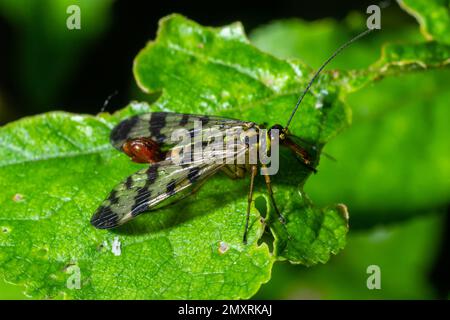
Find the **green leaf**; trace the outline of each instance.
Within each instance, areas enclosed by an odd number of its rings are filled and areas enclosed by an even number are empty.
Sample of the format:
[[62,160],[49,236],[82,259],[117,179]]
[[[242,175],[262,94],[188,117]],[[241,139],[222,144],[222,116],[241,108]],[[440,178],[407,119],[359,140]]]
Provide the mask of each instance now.
[[[69,297],[82,298],[246,298],[255,293],[261,283],[269,280],[272,261],[266,244],[258,245],[254,242],[261,230],[258,220],[254,221],[249,246],[242,245],[242,236],[245,205],[237,200],[232,192],[224,194],[218,199],[215,192],[224,178],[214,179],[201,194],[202,201],[189,200],[176,208],[149,215],[113,232],[95,230],[89,223],[90,216],[103,198],[117,182],[140,167],[112,149],[108,141],[110,128],[126,115],[149,112],[148,106],[137,104],[114,116],[102,115],[98,117],[53,113],[26,119],[1,128],[0,186],[5,190],[1,195],[0,238],[0,260],[3,273],[9,280],[26,284],[30,295],[51,298]],[[81,290],[69,290],[66,286],[68,268],[71,264],[80,267],[82,284]],[[121,244],[121,256],[116,256],[111,252],[113,242],[116,237]],[[242,185],[236,185],[233,191],[239,193]]]
[[23,288],[20,286],[15,285],[4,282],[1,278],[0,285],[0,299],[3,300],[22,300],[27,298],[23,293]]
[[[311,266],[320,263],[326,263],[330,258],[331,254],[336,254],[346,245],[345,236],[348,230],[348,215],[347,208],[343,205],[337,205],[333,207],[321,209],[314,208],[307,199],[299,200],[296,196],[286,200],[286,211],[289,214],[285,217],[291,222],[287,224],[287,231],[291,237],[278,237],[286,233],[281,226],[277,225],[273,227],[276,231],[275,234],[274,253],[278,260],[288,260],[296,264],[302,264],[307,266]],[[297,214],[299,210],[302,214]]]
[[[220,298],[247,298],[252,296],[264,282],[269,281],[272,264],[277,258],[310,265],[325,261],[344,246],[348,220],[342,207],[319,210],[299,196],[310,171],[298,165],[290,154],[282,153],[280,172],[274,179],[274,190],[280,209],[286,217],[290,239],[273,214],[267,201],[251,209],[251,226],[248,246],[242,243],[247,202],[248,180],[232,181],[221,174],[214,177],[194,196],[175,206],[143,216],[114,231],[95,230],[89,223],[91,215],[104,198],[117,183],[141,167],[111,147],[108,138],[112,127],[126,117],[160,109],[184,112],[232,116],[247,120],[285,123],[299,92],[310,76],[310,70],[298,62],[281,60],[262,52],[250,45],[239,24],[218,28],[205,28],[181,16],[173,15],[162,20],[157,39],[140,52],[135,62],[135,77],[145,91],[162,90],[162,95],[153,106],[136,103],[113,115],[101,114],[95,117],[57,112],[24,119],[0,128],[0,186],[4,191],[0,196],[0,262],[2,275],[10,282],[25,284],[28,294],[36,297],[59,298],[177,298],[181,299]],[[291,130],[319,148],[349,124],[349,110],[341,100],[340,87],[334,84],[332,74],[324,74],[304,103],[292,125]],[[270,226],[275,238],[273,255],[265,242],[259,243],[266,223]],[[81,289],[69,289],[66,284],[80,268]],[[255,200],[265,194],[265,183],[259,179],[256,187]],[[112,251],[112,243],[121,243],[121,253],[116,257]],[[260,220],[260,213],[266,213],[265,220]]]
[[450,3],[446,0],[398,0],[398,2],[402,8],[415,17],[421,26],[421,30],[428,39],[433,39],[450,45]]
[[[249,44],[240,24],[235,24],[221,28],[203,28],[177,14],[161,20],[157,40],[149,44],[138,56],[135,62],[134,72],[139,85],[146,93],[162,89],[162,94],[156,104],[159,108],[179,111],[222,115],[264,123],[272,124],[286,122],[299,93],[299,88],[304,87],[310,76],[305,74],[311,71],[297,61],[280,60],[258,50]],[[281,210],[287,219],[287,230],[296,235],[305,231],[315,235],[329,227],[340,229],[336,234],[322,233],[323,239],[301,239],[293,238],[297,250],[287,250],[287,235],[271,215],[267,220],[275,235],[275,253],[293,262],[311,265],[320,262],[326,262],[330,253],[337,253],[344,245],[344,239],[347,228],[345,219],[336,210],[327,213],[336,224],[331,226],[317,224],[314,219],[306,219],[298,224],[294,216],[305,214],[310,210],[318,213],[318,218],[324,214],[318,209],[313,209],[311,203],[288,204],[293,190],[300,191],[310,171],[298,167],[298,163],[283,159],[280,165],[283,170],[277,175],[276,198]],[[324,75],[314,89],[318,93],[313,97],[307,97],[296,117],[303,122],[295,121],[290,129],[298,135],[319,147],[349,124],[349,110],[339,99],[339,88],[332,84],[332,76]],[[309,256],[302,256],[298,252],[310,250]],[[314,240],[318,250],[311,250]],[[297,172],[296,176],[292,177],[292,172]]]
[[380,59],[366,70],[352,72],[344,77],[344,83],[349,82],[348,87],[350,91],[358,90],[374,81],[378,81],[387,76],[394,76],[421,70],[429,70],[435,68],[446,68],[450,67],[450,46],[434,42],[428,42],[417,44],[388,44],[383,47],[382,55]]

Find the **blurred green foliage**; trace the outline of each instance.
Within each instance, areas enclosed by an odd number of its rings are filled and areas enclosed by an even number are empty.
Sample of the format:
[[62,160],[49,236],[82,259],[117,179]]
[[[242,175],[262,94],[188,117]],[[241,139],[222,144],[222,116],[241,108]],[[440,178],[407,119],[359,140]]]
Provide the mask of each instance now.
[[[21,0],[0,0],[0,15],[8,21],[13,28],[17,48],[14,49],[17,53],[11,62],[16,68],[18,85],[22,92],[27,92],[25,109],[32,113],[55,109],[63,106],[55,106],[51,104],[67,87],[82,55],[89,46],[94,44],[94,40],[105,30],[109,23],[111,4],[113,0],[94,1],[90,0],[41,0],[37,1]],[[66,26],[66,21],[69,16],[67,8],[74,4],[80,7],[82,25],[80,30],[69,30]]]
[[[442,214],[429,213],[400,224],[392,224],[388,226],[379,226],[363,231],[351,231],[348,238],[348,244],[341,254],[333,257],[328,264],[310,268],[285,264],[275,264],[271,281],[262,287],[254,299],[434,299],[436,295],[429,281],[429,273],[439,247],[442,231]],[[366,283],[368,277],[367,268],[371,265],[376,265],[380,267],[381,273],[381,290],[368,290]]]
[[427,39],[433,39],[443,43],[450,44],[450,2],[447,0],[398,0],[399,5],[416,18],[420,25],[423,33]]

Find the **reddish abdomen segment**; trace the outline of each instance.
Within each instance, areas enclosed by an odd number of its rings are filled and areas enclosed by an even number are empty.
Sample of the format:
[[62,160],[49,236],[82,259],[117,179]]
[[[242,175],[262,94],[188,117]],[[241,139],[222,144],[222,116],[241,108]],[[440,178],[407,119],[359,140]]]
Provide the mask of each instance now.
[[150,138],[144,137],[128,140],[127,140],[122,147],[123,151],[130,157],[132,161],[139,163],[155,163],[163,160],[163,153],[161,152],[160,145],[156,142]]

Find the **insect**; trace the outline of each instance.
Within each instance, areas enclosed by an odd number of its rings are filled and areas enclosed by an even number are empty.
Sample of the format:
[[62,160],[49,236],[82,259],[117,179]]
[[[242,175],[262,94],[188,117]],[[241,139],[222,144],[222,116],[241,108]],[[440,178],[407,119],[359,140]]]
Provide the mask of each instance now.
[[[227,135],[226,139],[237,136],[241,132],[253,132],[257,134],[265,127],[252,122],[213,116],[163,112],[154,112],[131,117],[122,121],[112,130],[110,138],[112,145],[129,156],[134,162],[151,164],[150,166],[136,172],[117,185],[92,216],[90,224],[100,229],[109,229],[121,225],[142,213],[159,209],[163,206],[176,202],[195,192],[205,181],[219,171],[223,171],[232,178],[243,178],[248,171],[250,175],[250,184],[243,240],[246,244],[249,223],[250,207],[253,197],[254,183],[258,167],[267,167],[259,161],[255,163],[245,162],[241,164],[235,162],[221,161],[211,162],[209,158],[214,156],[216,160],[235,160],[239,157],[248,155],[250,149],[260,146],[261,139],[234,145],[232,149],[225,147],[206,152],[211,141],[202,140],[194,142],[190,140],[184,144],[176,144],[170,139],[176,130],[183,129],[192,137],[197,135],[202,136],[200,131],[215,129],[221,137]],[[279,144],[289,148],[302,165],[312,172],[316,172],[314,148],[307,148],[299,142],[300,138],[294,136],[289,132],[288,128],[304,97],[317,77],[327,64],[341,51],[350,44],[373,30],[367,29],[337,49],[321,66],[314,75],[300,96],[285,127],[277,124],[269,128],[266,141],[270,149],[274,131]],[[262,171],[271,204],[281,223],[285,225],[286,221],[276,204],[273,193],[270,176]],[[189,156],[189,161],[174,161],[185,157]],[[201,129],[196,129],[196,124],[201,124]],[[185,152],[187,146],[189,151]]]

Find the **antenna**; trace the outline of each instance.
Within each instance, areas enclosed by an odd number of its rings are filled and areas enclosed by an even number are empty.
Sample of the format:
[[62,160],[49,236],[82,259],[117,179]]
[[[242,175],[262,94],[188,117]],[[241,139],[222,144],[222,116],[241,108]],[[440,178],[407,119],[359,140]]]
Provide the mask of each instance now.
[[100,111],[100,112],[104,112],[105,110],[112,98],[118,94],[118,90],[115,90],[113,93],[108,96],[104,102],[104,103]]
[[329,62],[335,58],[340,52],[352,43],[363,37],[372,31],[374,30],[372,29],[367,29],[350,40],[345,43],[334,52],[320,67],[316,72],[301,95],[300,96],[288,121],[287,124],[283,130],[286,132],[288,127],[290,124],[296,112],[304,97],[311,87],[312,83],[314,82],[317,77]]

